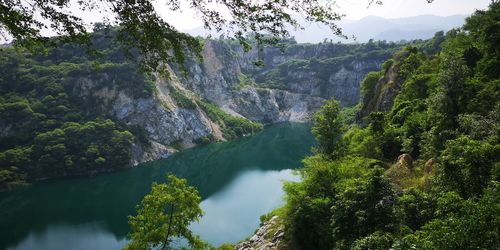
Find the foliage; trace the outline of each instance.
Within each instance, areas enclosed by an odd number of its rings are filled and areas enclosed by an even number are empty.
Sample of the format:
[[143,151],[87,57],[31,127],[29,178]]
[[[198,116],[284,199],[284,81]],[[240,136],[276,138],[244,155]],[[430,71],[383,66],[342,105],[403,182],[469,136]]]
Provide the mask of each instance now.
[[227,243],[225,243],[215,248],[212,249],[216,250],[234,250],[235,248],[235,246],[231,244]]
[[[370,105],[377,100],[380,91],[394,91],[388,111],[365,114],[363,124],[346,124],[354,120],[338,118],[343,112],[334,101],[327,102],[314,119],[313,131],[318,140],[319,148],[317,154],[306,159],[304,169],[300,171],[302,181],[285,185],[286,203],[281,214],[284,221],[286,237],[291,244],[299,249],[496,249],[500,244],[500,219],[499,180],[500,176],[499,149],[500,115],[498,65],[500,54],[496,32],[500,3],[493,0],[488,11],[478,11],[468,19],[463,28],[437,34],[434,38],[403,49],[387,62],[382,71],[369,74],[363,82],[364,105]],[[325,157],[326,153],[341,152],[332,157]]]
[[[94,29],[99,30],[113,25],[118,27],[118,34],[114,39],[130,58],[139,58],[142,65],[152,70],[156,70],[161,63],[184,63],[186,49],[200,56],[202,47],[202,43],[197,39],[179,31],[161,18],[154,7],[153,1],[147,0],[138,0],[131,2],[123,0],[117,1],[102,1],[96,0],[75,2],[67,0],[35,0],[25,4],[19,0],[9,0],[0,2],[0,34],[12,36],[16,43],[35,50],[47,44],[47,39],[41,35],[41,30],[49,28],[61,35],[61,39],[80,43],[89,46],[93,45],[87,29],[88,24],[83,17],[73,15],[75,9],[85,14],[96,10],[105,15],[103,22],[95,25]],[[289,35],[288,27],[302,27],[289,13],[291,11],[304,17],[307,21],[325,24],[337,35],[342,35],[341,31],[336,24],[341,16],[332,5],[317,0],[309,1],[292,1],[272,3],[247,1],[243,2],[231,0],[219,2],[215,7],[206,1],[194,0],[188,6],[196,11],[206,27],[220,31],[226,26],[231,36],[237,38],[246,47],[250,47],[244,36],[250,32],[258,42],[274,42],[279,38],[283,38]],[[168,0],[163,2],[171,11],[180,11],[180,0]],[[220,7],[228,10],[229,17],[225,17],[221,12]],[[140,57],[132,56],[139,51]]]
[[361,82],[361,86],[360,87],[361,91],[361,95],[362,97],[370,99],[373,95],[372,91],[375,87],[382,75],[382,72],[369,72],[364,78]]
[[137,216],[129,216],[129,222],[131,229],[129,236],[130,240],[124,249],[155,249],[168,247],[168,249],[172,249],[172,244],[173,239],[184,238],[192,249],[203,249],[208,247],[199,237],[190,231],[189,226],[191,223],[199,220],[204,213],[199,206],[201,199],[197,190],[193,187],[187,185],[187,180],[177,178],[172,175],[167,176],[168,183],[153,183],[149,194],[145,195],[142,201],[137,207]]
[[215,105],[214,104],[202,101],[197,102],[211,120],[216,122],[220,127],[223,134],[226,139],[232,139],[255,133],[262,130],[263,126],[261,124],[254,122],[242,117],[237,117],[229,114],[225,112]]
[[39,132],[27,146],[17,147],[0,152],[0,168],[5,176],[0,183],[2,188],[14,187],[17,182],[26,182],[39,179],[79,175],[90,175],[128,166],[131,156],[131,143],[134,135],[127,131],[120,130],[116,124],[110,120],[98,120],[84,123],[66,122],[59,128],[43,132]]
[[[492,174],[494,171],[498,173],[500,152],[500,144],[492,145],[487,142],[473,140],[464,135],[456,139],[447,141],[445,147],[440,156],[443,168],[442,178],[444,183],[464,197],[472,197],[481,195],[484,189],[492,178]],[[498,176],[495,177],[496,181],[500,181]]]
[[420,249],[496,249],[500,243],[500,220],[498,215],[500,212],[500,199],[498,187],[498,183],[494,183],[492,187],[486,190],[484,196],[478,201],[461,199],[456,193],[446,193],[438,199],[436,218],[427,223],[419,230],[412,234],[406,235],[398,244],[400,250],[409,247]]
[[286,219],[285,223],[288,236],[292,239],[295,244],[305,249],[331,249],[332,245],[330,225],[329,219],[331,214],[330,208],[334,204],[332,199],[336,192],[332,180],[336,180],[337,176],[335,169],[330,166],[330,163],[320,156],[316,156],[304,160],[305,166],[301,171],[303,178],[300,183],[291,182],[285,183],[284,188],[286,192]]
[[241,90],[246,88],[255,86],[256,84],[254,79],[250,76],[246,75],[242,73],[240,73],[240,75],[238,77],[239,82],[237,86],[235,87],[237,90]]
[[395,194],[392,189],[390,181],[384,176],[384,171],[379,168],[375,168],[365,177],[360,179],[356,179],[342,192],[337,195],[332,210],[332,222],[333,242],[335,242],[335,248],[340,249],[349,248],[353,244],[355,240],[369,235],[370,233],[379,231],[386,232],[391,232],[395,230],[396,226],[395,206],[394,202],[395,198]]
[[179,107],[189,109],[194,109],[197,107],[195,102],[191,99],[185,96],[184,94],[174,87],[169,85],[169,89],[170,95],[174,100],[178,106]]
[[[101,98],[96,98],[91,94],[110,89],[122,91],[135,98],[150,97],[154,91],[148,75],[138,72],[136,65],[125,62],[113,48],[106,50],[98,68],[94,67],[90,57],[82,52],[81,48],[55,39],[61,45],[47,51],[46,55],[33,56],[28,53],[18,54],[11,47],[3,48],[0,54],[0,128],[4,131],[0,144],[0,189],[10,188],[43,179],[70,176],[93,175],[129,166],[131,157],[131,144],[135,141],[147,146],[149,141],[143,130],[107,119],[104,111],[108,108]],[[109,39],[105,39],[105,34],[97,32],[91,37],[102,47],[108,46]]]
[[355,250],[359,250],[370,249],[379,250],[390,249],[393,243],[394,237],[392,234],[384,232],[378,231],[358,240],[356,240],[352,248],[351,249]]
[[329,100],[322,107],[315,115],[313,124],[312,131],[318,142],[318,151],[334,159],[339,158],[343,154],[342,149],[342,132],[343,128],[340,117],[340,102],[333,100]]

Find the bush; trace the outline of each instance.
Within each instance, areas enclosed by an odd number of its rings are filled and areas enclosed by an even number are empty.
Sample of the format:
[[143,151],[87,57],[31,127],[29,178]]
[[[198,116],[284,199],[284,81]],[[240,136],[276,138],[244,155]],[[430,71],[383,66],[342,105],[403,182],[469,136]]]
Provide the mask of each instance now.
[[227,139],[231,139],[255,133],[263,129],[263,125],[251,121],[247,119],[242,117],[238,117],[228,114],[215,105],[213,104],[201,101],[198,101],[198,105],[202,108],[210,119],[215,122],[220,126],[224,136]]

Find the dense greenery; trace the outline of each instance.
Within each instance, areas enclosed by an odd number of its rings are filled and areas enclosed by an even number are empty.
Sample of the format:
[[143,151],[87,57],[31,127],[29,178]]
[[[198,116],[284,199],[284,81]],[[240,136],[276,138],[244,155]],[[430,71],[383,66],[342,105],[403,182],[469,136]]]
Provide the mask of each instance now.
[[[153,86],[148,77],[137,71],[135,65],[123,62],[123,57],[112,48],[103,51],[103,56],[98,59],[98,65],[76,45],[61,42],[59,47],[48,49],[46,56],[32,56],[22,50],[16,52],[12,47],[3,48],[0,54],[0,126],[2,133],[0,143],[0,189],[10,188],[40,179],[79,175],[90,175],[128,166],[131,158],[131,143],[135,140],[146,143],[144,133],[138,128],[127,127],[102,115],[107,107],[101,98],[96,98],[91,94],[106,88],[113,88],[125,91],[133,97],[143,97],[152,95]],[[95,32],[94,40],[104,47],[109,45],[105,32]],[[53,42],[60,43],[59,38],[55,38]]]
[[168,175],[168,183],[152,183],[151,192],[145,196],[141,202],[137,207],[137,216],[129,216],[129,223],[132,230],[129,235],[130,240],[124,249],[136,249],[140,250],[151,249],[166,249],[172,249],[173,240],[185,239],[189,245],[191,249],[200,249],[207,248],[206,244],[200,240],[199,236],[193,234],[189,228],[191,223],[199,220],[204,213],[199,206],[201,199],[196,188],[187,185],[187,180],[177,178],[173,175]]
[[324,155],[335,159],[341,157],[343,153],[342,149],[344,146],[342,142],[343,123],[340,114],[340,103],[336,101],[332,100],[326,102],[321,109],[315,114],[312,132],[316,138],[318,142],[318,151]]
[[[240,76],[238,88],[246,86],[254,86],[266,88],[285,89],[294,89],[289,85],[302,82],[304,78],[309,79],[314,79],[320,87],[326,89],[329,83],[331,74],[344,68],[348,70],[353,70],[360,61],[364,61],[369,64],[383,61],[391,57],[403,44],[381,41],[358,44],[346,44],[327,42],[316,44],[298,44],[292,39],[282,40],[278,47],[264,47],[265,56],[260,67],[254,67],[247,70],[243,76]],[[277,63],[273,61],[274,55],[278,57],[284,56],[292,59]],[[321,95],[327,96],[327,92],[322,92]],[[230,54],[226,56],[230,59]]]
[[232,139],[254,133],[263,129],[263,125],[259,123],[253,122],[243,117],[238,117],[227,113],[222,110],[214,104],[207,102],[202,101],[198,101],[198,105],[203,109],[207,116],[219,126],[224,138],[228,139]]
[[[121,92],[135,99],[152,97],[156,91],[152,74],[141,71],[138,64],[127,61],[124,54],[112,38],[118,35],[117,28],[97,26],[90,38],[97,50],[95,54],[88,54],[80,44],[66,42],[63,37],[55,37],[50,41],[57,46],[47,47],[45,55],[33,55],[22,48],[4,47],[0,50],[0,158],[0,190],[8,189],[42,179],[70,176],[91,175],[129,166],[131,159],[131,147],[133,142],[146,146],[150,145],[147,132],[139,127],[125,125],[109,114],[112,107],[114,96]],[[214,105],[204,102],[196,96],[190,96],[173,85],[168,85],[169,95],[179,108],[192,109],[202,108],[211,119],[219,125],[224,138],[231,139],[249,134],[262,129],[261,125],[240,117],[229,115]],[[216,140],[213,134],[199,139],[194,143],[203,144]]]
[[[500,78],[500,60],[499,37],[500,3],[495,0],[487,11],[478,11],[467,20],[463,28],[437,34],[433,39],[404,49],[383,65],[382,71],[368,74],[362,84],[361,90],[365,101],[378,97],[379,92],[390,88],[397,90],[392,106],[388,112],[373,112],[362,119],[362,125],[345,123],[347,113],[352,114],[352,110],[341,111],[335,101],[329,101],[316,115],[313,131],[318,140],[317,154],[304,160],[305,168],[300,171],[302,182],[285,183],[286,207],[275,211],[283,218],[289,245],[300,249],[497,249],[500,245]],[[396,79],[400,84],[387,80]],[[392,79],[387,74],[396,74]],[[377,84],[384,84],[379,90]]]

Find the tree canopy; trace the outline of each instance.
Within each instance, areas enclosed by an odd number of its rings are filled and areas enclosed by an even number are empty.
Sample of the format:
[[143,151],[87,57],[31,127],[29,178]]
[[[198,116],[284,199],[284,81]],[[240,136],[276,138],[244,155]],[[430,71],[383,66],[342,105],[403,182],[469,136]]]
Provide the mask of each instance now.
[[[0,2],[0,35],[5,37],[10,36],[19,44],[34,49],[46,44],[50,41],[40,33],[45,29],[51,29],[64,39],[90,45],[89,32],[90,24],[80,16],[73,13],[76,8],[85,13],[97,11],[104,15],[103,23],[95,25],[94,29],[99,29],[106,26],[120,26],[117,41],[126,51],[137,49],[141,56],[140,61],[149,68],[155,70],[160,62],[170,62],[183,63],[185,58],[185,49],[199,54],[203,45],[199,40],[181,32],[161,18],[155,8],[152,0],[97,0],[81,1],[59,0],[7,0]],[[302,28],[294,16],[303,16],[306,21],[322,23],[328,26],[335,34],[342,35],[341,31],[336,22],[343,16],[335,10],[335,4],[329,1],[311,0],[265,1],[237,0],[218,0],[214,1],[198,0],[188,0],[189,8],[194,9],[206,28],[218,31],[223,31],[247,45],[245,38],[250,32],[258,42],[268,42],[280,38],[287,37],[289,28]],[[181,11],[181,0],[165,0],[163,2],[170,11]],[[221,13],[227,9],[228,16]]]
[[[445,34],[440,32],[432,39],[415,43],[399,52],[382,66],[381,71],[368,74],[362,82],[363,102],[354,109],[364,106],[377,107],[364,114],[358,111],[358,123],[344,124],[348,119],[339,119],[348,114],[353,115],[351,110],[339,108],[335,101],[328,101],[315,117],[313,131],[318,141],[318,153],[304,160],[304,167],[299,172],[302,178],[300,182],[285,183],[286,205],[272,212],[283,219],[286,243],[297,249],[497,249],[500,244],[500,194],[499,190],[500,176],[500,102],[498,28],[500,1],[492,1],[488,10],[475,12],[461,29],[454,29]],[[374,101],[388,103],[387,107],[377,106]],[[384,95],[392,91],[390,98]]]
[[129,223],[132,229],[129,235],[130,240],[125,249],[165,249],[171,249],[173,239],[185,239],[189,245],[191,249],[202,249],[207,247],[205,243],[196,235],[193,234],[189,228],[190,223],[198,220],[204,214],[199,205],[201,199],[196,188],[187,185],[187,180],[178,178],[173,175],[168,175],[168,183],[153,183],[150,193],[146,195],[137,207],[137,216],[129,216]]

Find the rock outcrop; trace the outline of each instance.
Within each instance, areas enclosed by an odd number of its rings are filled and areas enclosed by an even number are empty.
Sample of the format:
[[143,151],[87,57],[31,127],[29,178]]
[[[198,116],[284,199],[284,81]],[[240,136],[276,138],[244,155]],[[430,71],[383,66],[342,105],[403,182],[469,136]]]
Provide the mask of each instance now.
[[399,92],[403,84],[406,79],[402,74],[401,76],[400,67],[401,67],[400,63],[406,59],[411,53],[407,51],[402,51],[397,54],[393,61],[392,65],[387,68],[381,77],[371,91],[374,94],[364,96],[362,102],[363,104],[361,109],[357,115],[358,122],[362,122],[362,118],[367,117],[370,113],[375,112],[386,112],[390,110],[393,105],[395,97]]
[[[325,100],[332,98],[339,100],[342,104],[348,106],[359,102],[359,84],[366,73],[379,69],[382,62],[389,57],[390,53],[377,57],[357,58],[347,56],[343,45],[327,44],[289,46],[285,51],[272,47],[266,47],[260,52],[256,49],[246,52],[239,46],[225,43],[220,41],[206,40],[203,55],[204,59],[203,63],[192,61],[188,64],[188,72],[187,77],[182,79],[183,84],[205,99],[215,103],[230,113],[236,113],[252,120],[264,123],[272,123],[286,121],[308,121]],[[242,86],[241,75],[251,78],[253,84]],[[257,60],[263,61],[264,66],[255,66]]]
[[150,161],[167,158],[178,151],[172,148],[156,142],[150,142],[150,145],[146,148],[142,145],[134,143],[132,146],[132,165],[136,165]]
[[[137,94],[137,88],[132,89],[129,85],[115,82],[114,78],[108,75],[93,77],[94,80],[82,78],[74,86],[73,92],[101,113],[111,116],[128,125],[142,128],[154,146],[149,149],[138,147],[133,148],[133,164],[155,159],[166,157],[174,151],[173,145],[182,148],[193,146],[202,138],[212,137],[218,139],[223,139],[218,126],[197,104],[200,100],[212,102],[229,114],[265,124],[287,121],[307,122],[328,98],[336,98],[344,105],[351,105],[359,102],[359,83],[367,72],[379,69],[381,63],[390,56],[390,52],[377,56],[359,58],[352,55],[350,45],[325,44],[309,45],[292,44],[284,50],[272,47],[266,47],[262,50],[254,49],[249,52],[244,52],[241,46],[226,41],[206,40],[203,52],[203,61],[191,60],[186,61],[187,73],[176,67],[165,66],[169,73],[168,77],[155,76],[153,94]],[[255,66],[257,60],[263,60],[264,66]],[[113,81],[113,84],[102,83]],[[243,76],[247,81],[242,81]]]
[[251,238],[236,245],[235,248],[237,250],[271,250],[286,249],[283,238],[284,236],[284,230],[283,225],[281,225],[279,221],[279,217],[275,216],[268,221],[263,224]]

